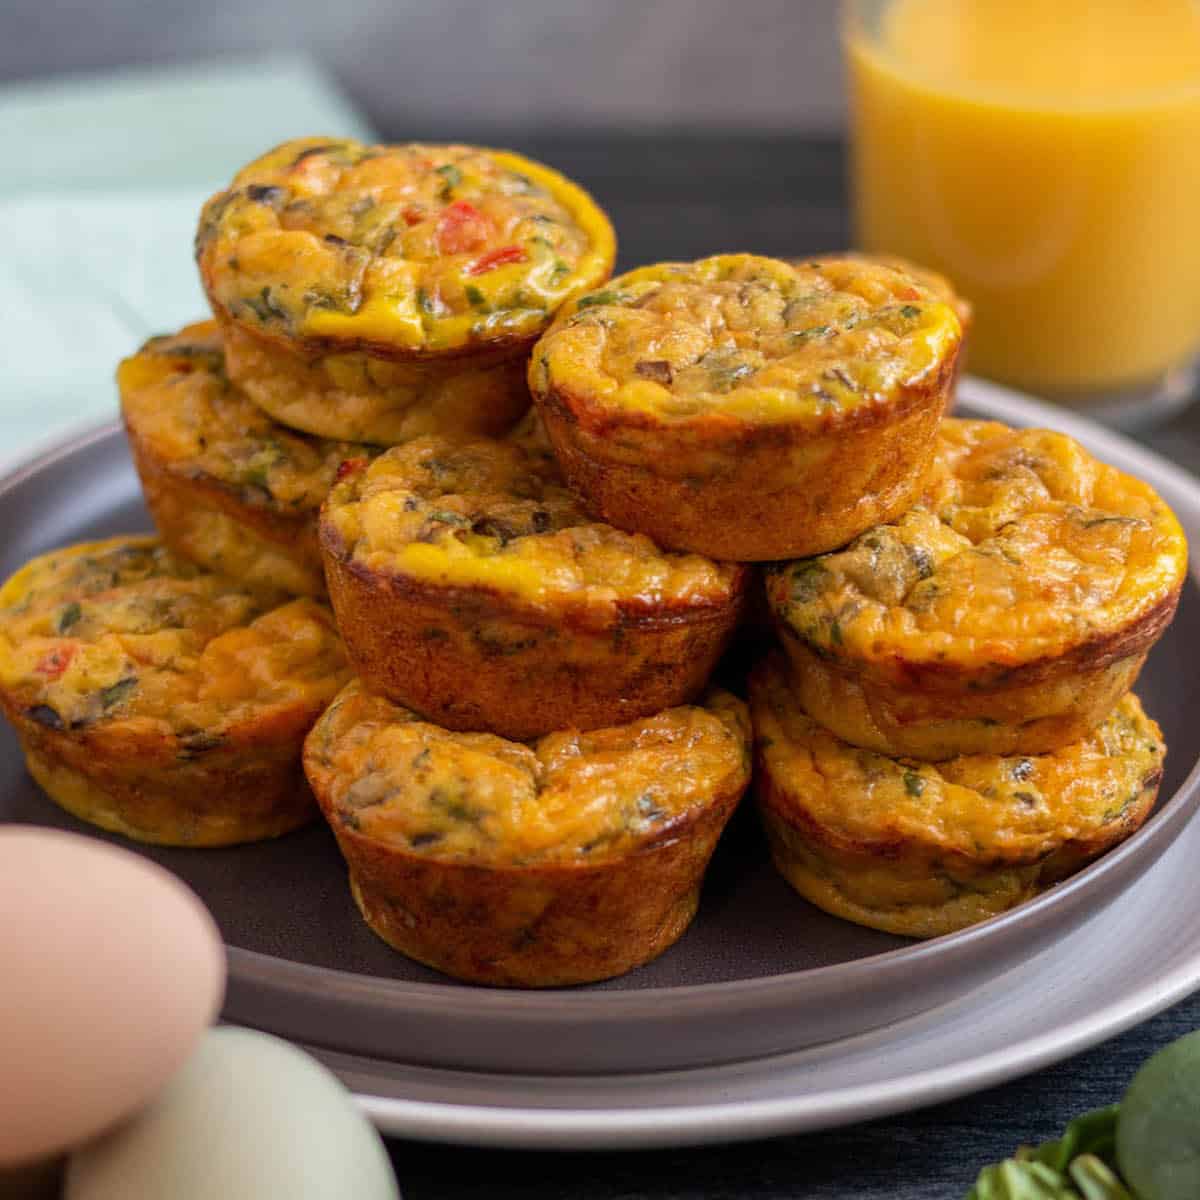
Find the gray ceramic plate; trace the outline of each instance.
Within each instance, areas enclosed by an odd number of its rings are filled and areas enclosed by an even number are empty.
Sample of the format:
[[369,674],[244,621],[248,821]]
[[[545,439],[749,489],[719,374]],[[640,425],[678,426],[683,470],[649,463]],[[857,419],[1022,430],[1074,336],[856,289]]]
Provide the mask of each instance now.
[[[216,852],[145,851],[186,879],[211,906],[230,948],[230,988],[225,1016],[306,1042],[344,1074],[384,1129],[421,1136],[515,1144],[592,1145],[649,1144],[748,1136],[865,1117],[965,1091],[1070,1052],[1164,1006],[1200,981],[1200,940],[1179,931],[1150,988],[1144,958],[1155,938],[1107,936],[1123,925],[1144,935],[1152,907],[1135,908],[1135,897],[1167,886],[1167,863],[1139,879],[1180,834],[1200,798],[1190,731],[1200,680],[1175,668],[1200,646],[1200,595],[1190,582],[1177,621],[1152,658],[1138,689],[1173,747],[1157,811],[1141,833],[1099,863],[1035,902],[963,933],[920,945],[837,922],[800,901],[772,873],[752,819],[735,820],[717,855],[696,923],[678,945],[653,964],[609,984],[545,993],[487,991],[454,984],[390,952],[365,929],[352,907],[332,838],[320,827],[263,845]],[[109,427],[60,446],[0,482],[5,532],[0,572],[57,543],[148,526],[120,433]],[[1187,475],[1114,434],[969,380],[962,395],[973,411],[1019,424],[1050,423],[1078,436],[1104,458],[1153,481],[1190,531],[1200,531],[1200,491]],[[0,737],[0,819],[84,829],[45,800],[26,778],[8,731]],[[1138,970],[1111,971],[1121,954],[1138,956]],[[1045,962],[1071,956],[1072,968],[1046,974]],[[1105,944],[1105,955],[1082,961],[1090,940]],[[1136,880],[1138,886],[1112,911],[1102,910]]]

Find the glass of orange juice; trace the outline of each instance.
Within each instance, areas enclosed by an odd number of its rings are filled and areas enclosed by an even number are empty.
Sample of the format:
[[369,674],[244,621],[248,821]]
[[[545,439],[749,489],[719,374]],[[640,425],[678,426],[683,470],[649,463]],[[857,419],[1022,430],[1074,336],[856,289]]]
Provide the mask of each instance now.
[[896,253],[946,273],[976,308],[969,349],[970,369],[1129,426],[1150,423],[1194,396],[1200,336],[1200,0],[844,0],[844,28],[852,117],[852,173],[857,239],[864,250]]

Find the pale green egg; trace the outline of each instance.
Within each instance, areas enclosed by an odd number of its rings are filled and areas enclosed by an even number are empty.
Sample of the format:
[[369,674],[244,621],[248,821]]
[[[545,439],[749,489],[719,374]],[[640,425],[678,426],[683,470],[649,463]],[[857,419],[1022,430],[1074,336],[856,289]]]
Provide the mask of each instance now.
[[211,1031],[158,1099],[138,1118],[76,1152],[68,1167],[64,1200],[307,1200],[398,1200],[399,1193],[383,1143],[339,1081],[316,1060],[282,1040],[245,1029],[226,1027]]

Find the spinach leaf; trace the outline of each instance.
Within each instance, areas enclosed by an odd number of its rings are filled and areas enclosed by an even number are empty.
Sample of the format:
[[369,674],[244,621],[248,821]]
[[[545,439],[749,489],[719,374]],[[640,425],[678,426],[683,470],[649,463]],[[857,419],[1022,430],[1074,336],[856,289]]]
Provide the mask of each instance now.
[[1116,1130],[1116,1158],[1122,1173],[1141,1200],[1189,1200],[1200,1195],[1200,1031],[1181,1038],[1152,1056],[1135,1075],[1123,1098]]

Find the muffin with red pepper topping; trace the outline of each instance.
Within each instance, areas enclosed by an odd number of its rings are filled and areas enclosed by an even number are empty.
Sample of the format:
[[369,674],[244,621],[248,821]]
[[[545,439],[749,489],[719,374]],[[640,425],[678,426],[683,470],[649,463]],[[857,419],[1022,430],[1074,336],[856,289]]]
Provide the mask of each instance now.
[[773,560],[815,553],[844,544],[866,528],[902,513],[919,493],[934,444],[937,424],[950,398],[963,331],[955,310],[909,274],[851,257],[797,264],[742,254],[640,268],[569,304],[535,348],[530,366],[529,383],[569,482],[583,495],[594,514],[618,527],[647,533],[660,544],[733,561]]
[[1149,485],[1096,460],[1068,435],[1037,429],[1015,430],[996,422],[945,420],[927,487],[917,504],[897,520],[872,528],[842,550],[811,559],[774,565],[766,571],[768,598],[792,666],[793,685],[806,710],[846,741],[886,753],[935,760],[962,754],[1037,753],[1074,743],[1101,722],[1135,681],[1148,652],[1173,618],[1186,572],[1187,541],[1173,513]]
[[137,536],[80,544],[38,557],[15,574],[0,590],[0,705],[20,738],[31,775],[60,806],[85,821],[145,842],[184,846],[215,846],[275,837],[308,822],[316,813],[300,764],[301,744],[311,726],[348,677],[344,654],[328,608],[306,597],[275,606],[230,580],[176,557],[155,539]]
[[801,895],[828,913],[880,930],[919,938],[945,934],[1005,911],[1047,889],[1134,833],[1152,812],[1166,750],[1158,727],[1131,693],[1091,732],[1071,745],[1041,755],[969,755],[931,764],[889,757],[849,745],[814,721],[794,697],[782,659],[775,655],[757,668],[749,689],[758,760],[757,797],[777,869]]
[[452,733],[368,692],[355,680],[333,703],[306,740],[304,761],[309,780],[348,864],[352,893],[368,925],[397,951],[459,979],[496,986],[543,987],[583,983],[619,975],[660,954],[681,936],[696,912],[701,880],[719,837],[750,779],[749,724],[744,704],[727,693],[712,690],[694,706],[678,707],[630,723],[588,732],[554,732],[529,745],[484,733]]
[[218,327],[211,321],[188,326],[175,335],[154,338],[119,366],[117,374],[123,419],[145,498],[163,540],[176,553],[261,591],[324,596],[325,583],[317,536],[317,514],[343,463],[373,457],[380,448],[299,434],[272,420],[229,381]]
[[529,400],[522,382],[523,359],[562,303],[608,278],[615,252],[614,234],[605,215],[581,188],[549,168],[510,152],[457,145],[368,146],[355,141],[309,138],[283,144],[241,170],[229,188],[213,197],[202,211],[196,255],[213,310],[226,326],[230,374],[257,403],[282,422],[323,436],[394,444],[410,434],[414,409],[435,408],[442,431],[493,434],[514,423]]
[[530,420],[508,441],[457,441],[433,436],[412,440],[347,473],[332,491],[321,516],[320,537],[333,606],[355,668],[368,685],[447,727],[529,738],[563,727],[590,728],[633,719],[692,699],[703,687],[737,622],[747,582],[746,568],[659,549],[648,539],[591,520],[563,482],[538,422]]

